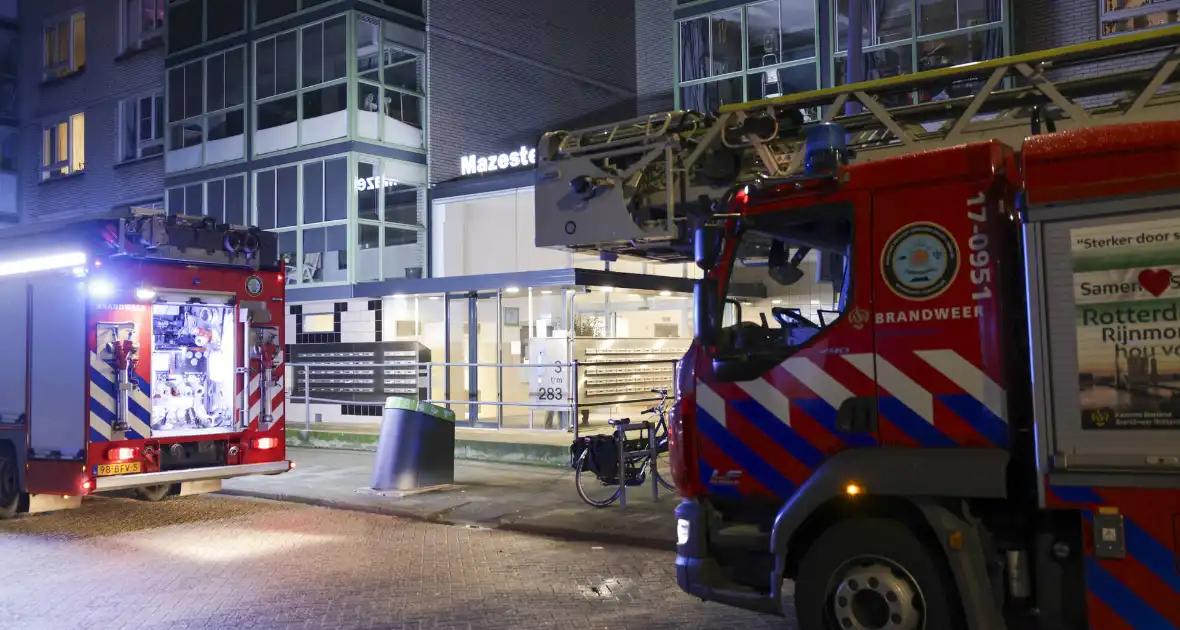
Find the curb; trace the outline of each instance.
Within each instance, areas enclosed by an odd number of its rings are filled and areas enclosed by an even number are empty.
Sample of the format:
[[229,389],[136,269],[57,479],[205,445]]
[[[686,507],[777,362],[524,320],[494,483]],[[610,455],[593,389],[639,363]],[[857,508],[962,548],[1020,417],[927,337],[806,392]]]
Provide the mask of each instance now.
[[280,493],[226,489],[222,488],[217,494],[232,496],[254,498],[370,514],[403,518],[436,524],[456,526],[476,526],[491,529],[560,539],[620,545],[675,552],[676,546],[673,541],[660,540],[629,534],[588,532],[575,529],[540,524],[504,522],[498,523],[483,523],[451,520],[437,515],[389,506],[363,505],[341,501]]

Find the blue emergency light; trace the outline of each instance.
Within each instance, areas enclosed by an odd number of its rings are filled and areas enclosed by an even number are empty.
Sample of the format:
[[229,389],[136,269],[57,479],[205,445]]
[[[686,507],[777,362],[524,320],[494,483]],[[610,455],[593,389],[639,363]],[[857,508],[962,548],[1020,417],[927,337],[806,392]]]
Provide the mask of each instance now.
[[809,175],[818,175],[834,173],[839,165],[847,164],[849,156],[847,146],[845,130],[840,124],[826,122],[807,127],[805,131],[805,172]]

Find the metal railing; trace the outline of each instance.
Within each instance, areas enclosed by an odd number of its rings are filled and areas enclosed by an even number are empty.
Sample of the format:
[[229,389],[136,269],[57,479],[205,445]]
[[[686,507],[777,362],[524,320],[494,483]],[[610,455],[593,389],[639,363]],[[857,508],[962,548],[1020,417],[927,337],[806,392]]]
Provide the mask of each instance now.
[[[408,397],[444,407],[467,406],[472,420],[477,419],[479,406],[495,407],[501,410],[498,414],[497,429],[502,428],[502,409],[511,408],[543,409],[568,413],[570,429],[575,440],[580,436],[580,413],[596,408],[632,405],[662,400],[658,396],[637,392],[642,397],[628,398],[616,397],[601,401],[585,400],[580,384],[583,369],[592,364],[574,360],[569,362],[535,363],[399,362],[374,363],[364,362],[338,362],[288,363],[283,367],[293,370],[292,375],[302,374],[302,383],[295,379],[286,386],[288,403],[302,404],[304,413],[303,439],[309,438],[312,427],[311,404],[368,405],[381,404],[385,401],[362,402],[311,395],[314,385],[313,377],[316,370],[352,370],[363,373],[351,375],[363,378],[373,371],[373,380],[381,380],[380,369],[395,369],[414,372],[414,392],[426,391],[425,399],[416,395]],[[562,396],[566,400],[553,402],[533,400],[524,401],[484,400],[474,396],[464,399],[434,398],[434,369],[449,370],[453,368],[470,369],[488,368],[497,370],[497,398],[503,398],[503,372],[504,368],[530,370],[550,368],[570,369],[572,379]],[[611,361],[611,367],[631,365],[672,365],[672,371],[667,383],[671,398],[676,396],[679,362],[675,360],[659,359],[655,360]],[[380,396],[394,396],[401,394],[382,394]]]

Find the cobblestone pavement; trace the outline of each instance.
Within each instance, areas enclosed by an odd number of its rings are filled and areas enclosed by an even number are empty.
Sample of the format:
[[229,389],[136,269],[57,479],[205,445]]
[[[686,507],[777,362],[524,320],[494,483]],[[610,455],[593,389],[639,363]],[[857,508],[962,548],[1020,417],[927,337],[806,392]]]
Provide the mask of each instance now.
[[672,554],[664,551],[558,540],[512,532],[443,525],[378,515],[232,497],[183,497],[154,505],[118,498],[89,498],[81,509],[0,522],[0,628],[15,629],[272,628],[488,629],[559,628],[649,629],[792,629],[785,621],[696,601],[676,589]]

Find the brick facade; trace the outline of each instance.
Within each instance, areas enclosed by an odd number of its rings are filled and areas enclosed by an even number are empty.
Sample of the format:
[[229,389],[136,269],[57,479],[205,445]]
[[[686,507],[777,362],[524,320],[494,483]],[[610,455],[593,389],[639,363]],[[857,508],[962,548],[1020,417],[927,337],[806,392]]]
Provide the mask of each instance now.
[[[20,64],[19,75],[21,135],[19,160],[20,210],[23,220],[64,217],[106,211],[118,206],[163,198],[163,159],[158,157],[118,166],[118,108],[119,100],[163,89],[163,47],[157,47],[120,61],[119,13],[117,0],[39,0],[21,2]],[[83,73],[50,82],[42,83],[43,36],[40,25],[58,16],[66,16],[80,8],[86,11],[86,61]],[[75,177],[40,182],[42,124],[85,110],[85,172]]]
[[461,154],[503,152],[534,144],[545,130],[608,122],[635,115],[635,15],[631,0],[607,0],[577,4],[560,0],[503,0],[472,2],[465,0],[431,0],[428,13],[429,141],[432,183],[459,176]]

